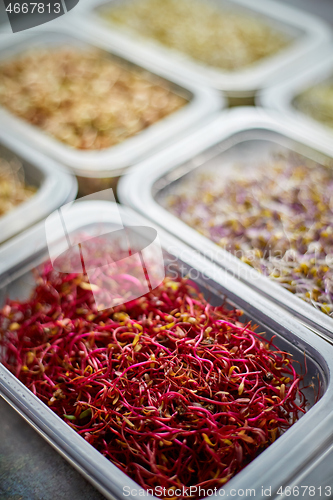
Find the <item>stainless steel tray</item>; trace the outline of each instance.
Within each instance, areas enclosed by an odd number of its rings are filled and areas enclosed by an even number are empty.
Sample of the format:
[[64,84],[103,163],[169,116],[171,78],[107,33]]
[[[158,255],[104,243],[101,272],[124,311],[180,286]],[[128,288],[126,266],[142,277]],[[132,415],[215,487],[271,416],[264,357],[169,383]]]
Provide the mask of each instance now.
[[309,58],[307,66],[296,74],[290,76],[284,81],[270,87],[259,93],[256,100],[257,104],[261,105],[267,108],[274,109],[280,112],[298,127],[305,130],[309,134],[320,144],[333,152],[333,129],[321,123],[295,107],[294,100],[299,94],[308,88],[327,81],[332,81],[333,77],[333,45],[328,45],[318,58]]
[[232,10],[250,14],[261,18],[270,25],[289,35],[295,41],[288,47],[277,54],[267,58],[245,69],[232,72],[219,70],[195,61],[185,55],[169,49],[158,43],[131,33],[102,19],[98,12],[107,5],[118,4],[119,0],[85,0],[78,5],[76,19],[78,24],[90,30],[110,44],[115,43],[121,44],[134,53],[144,57],[148,60],[179,75],[183,75],[189,78],[194,82],[200,83],[225,92],[232,97],[253,97],[256,91],[283,79],[295,70],[294,65],[300,63],[306,66],[308,57],[313,53],[320,55],[321,48],[331,39],[331,31],[325,23],[311,15],[292,7],[272,0],[215,0],[217,5]]
[[129,67],[138,67],[143,68],[161,77],[177,92],[181,92],[189,101],[184,107],[134,136],[115,146],[104,150],[92,151],[84,151],[73,148],[48,135],[40,129],[19,118],[0,105],[0,128],[10,130],[19,140],[33,145],[67,166],[75,174],[84,177],[102,178],[115,177],[122,174],[126,168],[180,136],[186,135],[189,130],[198,126],[208,117],[224,107],[224,98],[214,91],[198,85],[180,76],[174,76],[168,69],[158,68],[155,64],[133,54],[121,44],[114,43],[106,44],[93,35],[89,35],[87,30],[83,28],[75,28],[72,24],[63,23],[56,31],[35,34],[29,33],[20,33],[18,39],[13,37],[0,44],[1,60],[8,59],[32,47],[68,45],[89,47],[94,46],[107,51]]
[[28,146],[21,144],[15,137],[0,130],[0,156],[6,159],[10,159],[14,157],[18,158],[24,171],[26,181],[37,187],[37,191],[32,197],[1,217],[0,218],[0,244],[12,237],[16,234],[26,229],[45,217],[65,203],[75,199],[77,192],[77,183],[75,177],[66,172],[64,167]]
[[[185,174],[202,165],[233,146],[250,140],[261,141],[261,147],[244,147],[239,151],[243,158],[264,158],[272,147],[292,150],[319,161],[326,161],[327,157],[331,157],[329,148],[320,147],[312,137],[290,123],[278,114],[270,114],[259,108],[238,108],[223,113],[199,132],[136,166],[119,182],[118,195],[121,202],[129,205],[149,218],[242,280],[291,312],[317,333],[333,343],[333,319],[297,297],[272,280],[266,277],[208,239],[163,208],[154,198],[161,190],[182,178]],[[224,164],[227,169],[232,165],[233,157],[229,155]],[[217,161],[215,167],[220,168]]]
[[[271,488],[272,498],[282,498],[277,493],[278,489],[293,484],[299,484],[303,473],[326,452],[333,440],[333,389],[332,382],[333,358],[330,346],[303,326],[290,315],[230,275],[161,229],[157,231],[163,248],[171,263],[180,265],[184,274],[191,272],[191,277],[199,286],[211,303],[221,304],[225,297],[230,305],[240,307],[244,312],[244,319],[251,319],[267,333],[267,338],[275,337],[274,341],[277,346],[291,353],[304,369],[306,359],[307,369],[304,384],[314,383],[315,391],[309,386],[305,391],[311,407],[303,417],[257,458],[223,487],[225,497],[234,495],[235,490],[256,489],[255,498],[266,498],[262,489]],[[138,489],[137,485],[88,443],[38,399],[6,369],[0,363],[0,393],[33,427],[94,485],[107,497],[114,500],[123,498],[123,487],[127,485],[132,491],[129,498],[134,498]],[[33,285],[29,271],[47,257],[44,227],[42,223],[0,249],[0,274],[2,286],[0,296],[26,298]],[[115,204],[100,201],[78,203],[72,207],[71,218],[66,225],[69,233],[93,231],[97,224],[100,231],[112,230],[119,219],[118,208]],[[121,209],[123,225],[140,226],[150,224],[130,209]],[[105,212],[109,214],[107,224],[103,224]],[[326,462],[325,468],[328,473],[331,469],[331,465]],[[320,398],[316,403],[316,393]]]

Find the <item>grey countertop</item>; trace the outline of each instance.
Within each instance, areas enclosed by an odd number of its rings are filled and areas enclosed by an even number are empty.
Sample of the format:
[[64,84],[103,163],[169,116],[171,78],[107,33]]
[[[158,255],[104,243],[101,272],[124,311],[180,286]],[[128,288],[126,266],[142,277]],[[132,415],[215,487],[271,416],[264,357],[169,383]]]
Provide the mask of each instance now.
[[104,500],[103,496],[98,492],[45,441],[28,423],[0,397],[0,500]]
[[333,0],[278,0],[284,3],[293,6],[320,17],[333,26]]

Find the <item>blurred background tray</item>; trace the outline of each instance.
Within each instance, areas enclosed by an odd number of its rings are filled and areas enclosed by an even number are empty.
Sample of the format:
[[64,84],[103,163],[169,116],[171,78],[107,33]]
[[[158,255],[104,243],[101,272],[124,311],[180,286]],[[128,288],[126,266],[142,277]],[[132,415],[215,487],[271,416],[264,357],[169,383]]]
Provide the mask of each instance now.
[[89,36],[86,30],[67,26],[53,32],[33,33],[21,33],[13,38],[6,38],[2,43],[0,38],[1,60],[9,61],[29,49],[40,49],[60,47],[88,48],[97,47],[112,55],[114,60],[130,70],[135,69],[146,70],[167,86],[171,91],[184,97],[188,102],[181,108],[120,143],[108,148],[97,150],[80,150],[66,144],[48,134],[41,129],[16,116],[4,107],[0,105],[0,130],[6,130],[23,143],[28,143],[66,166],[71,172],[79,177],[81,193],[86,194],[108,187],[108,178],[110,185],[115,184],[115,179],[129,167],[155,151],[183,136],[186,136],[191,129],[195,129],[211,116],[225,106],[225,101],[222,96],[212,90],[192,82],[187,76],[174,75],[167,69],[160,68],[153,63],[139,57],[117,44],[106,44],[94,36]]
[[[243,99],[248,99],[242,104],[247,104],[257,91],[270,85],[274,82],[283,80],[289,73],[295,71],[295,65],[306,65],[307,57],[313,53],[319,55],[322,48],[331,38],[331,32],[328,26],[323,21],[316,17],[308,15],[303,9],[296,9],[285,3],[276,2],[269,0],[258,0],[254,2],[250,0],[219,0],[215,3],[217,7],[245,14],[261,20],[274,28],[291,37],[293,42],[279,53],[269,56],[246,68],[233,71],[220,70],[200,63],[177,51],[169,49],[161,44],[133,33],[115,24],[103,20],[99,14],[99,10],[114,5],[120,5],[117,0],[86,0],[78,6],[75,22],[94,33],[106,42],[122,44],[130,50],[143,55],[149,60],[177,74],[189,73],[194,82],[203,84],[225,92],[232,100],[232,104],[241,104]],[[127,0],[128,3],[134,0]]]
[[74,176],[67,172],[62,165],[40,153],[29,146],[23,144],[13,136],[4,131],[0,131],[0,157],[10,161],[16,158],[22,166],[24,173],[25,181],[29,184],[37,188],[36,192],[27,200],[23,202],[13,209],[0,217],[0,244],[39,221],[64,204],[75,199],[77,192],[77,182]]
[[306,135],[297,127],[287,121],[279,114],[270,113],[258,108],[245,107],[227,110],[200,131],[163,152],[139,164],[120,180],[118,192],[120,201],[128,205],[191,246],[198,252],[206,256],[219,265],[291,312],[329,342],[333,344],[333,318],[322,312],[285,289],[272,279],[268,278],[204,236],[161,205],[161,198],[163,191],[170,192],[185,180],[186,175],[197,170],[207,173],[211,171],[221,180],[227,172],[232,172],[233,165],[238,163],[244,166],[244,171],[272,158],[272,154],[295,152],[322,164],[332,160],[332,155],[318,144],[311,135]]

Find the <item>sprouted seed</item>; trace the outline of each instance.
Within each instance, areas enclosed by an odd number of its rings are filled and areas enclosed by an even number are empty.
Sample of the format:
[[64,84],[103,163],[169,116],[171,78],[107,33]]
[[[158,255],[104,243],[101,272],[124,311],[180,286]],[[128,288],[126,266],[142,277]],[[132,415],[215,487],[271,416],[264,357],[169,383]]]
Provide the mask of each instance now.
[[[203,488],[219,488],[270,445],[306,411],[306,399],[300,387],[301,379],[289,354],[280,350],[249,322],[241,321],[242,312],[225,306],[212,307],[203,297],[195,284],[185,278],[166,278],[154,291],[126,304],[102,311],[97,310],[86,276],[76,273],[66,275],[56,272],[48,262],[36,277],[36,284],[30,297],[27,301],[8,300],[0,313],[0,342],[3,364],[62,419],[102,454],[145,489],[164,488],[170,489],[199,485]],[[123,274],[118,278],[126,283],[129,275]]]
[[9,160],[0,157],[0,216],[2,216],[33,196],[36,191],[36,187],[32,186],[26,184],[24,178],[24,172],[20,162],[16,157]]
[[307,161],[297,154],[287,157],[274,158],[271,163],[247,169],[245,176],[243,167],[233,169],[228,178],[220,178],[214,173],[193,173],[191,177],[173,187],[172,194],[161,195],[160,202],[183,221],[217,244],[257,270],[280,283],[285,288],[323,312],[333,317],[333,168]]
[[58,47],[47,49],[33,49],[0,64],[0,103],[16,115],[41,129],[64,143],[78,149],[96,150],[110,147],[118,144],[179,109],[187,103],[186,99],[173,92],[165,81],[145,71],[127,66],[101,50]]
[[253,64],[284,49],[290,42],[289,37],[252,14],[221,9],[212,3],[200,0],[140,0],[127,2],[122,5],[103,8],[100,13],[105,19],[142,36],[153,39],[165,46],[184,53],[191,58],[209,66],[231,71],[238,70]]
[[333,82],[324,82],[308,89],[303,92],[294,99],[294,106],[302,112],[329,127],[333,128]]

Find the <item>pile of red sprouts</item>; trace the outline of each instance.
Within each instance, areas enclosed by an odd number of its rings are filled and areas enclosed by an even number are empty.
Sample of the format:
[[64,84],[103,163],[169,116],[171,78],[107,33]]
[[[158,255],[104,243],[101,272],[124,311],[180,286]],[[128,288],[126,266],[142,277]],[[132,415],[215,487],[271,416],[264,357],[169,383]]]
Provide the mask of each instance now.
[[296,372],[290,356],[263,338],[262,333],[255,333],[256,326],[240,321],[241,311],[223,306],[213,307],[203,297],[192,282],[185,278],[166,278],[158,288],[142,297],[114,308],[98,311],[86,275],[78,273],[66,274],[56,272],[48,262],[40,271],[30,299],[25,301],[8,300],[0,313],[0,339],[3,364],[62,419],[113,463],[145,489],[167,488],[169,493],[183,487],[219,488],[265,449],[305,411],[306,400],[299,386],[301,378]]

